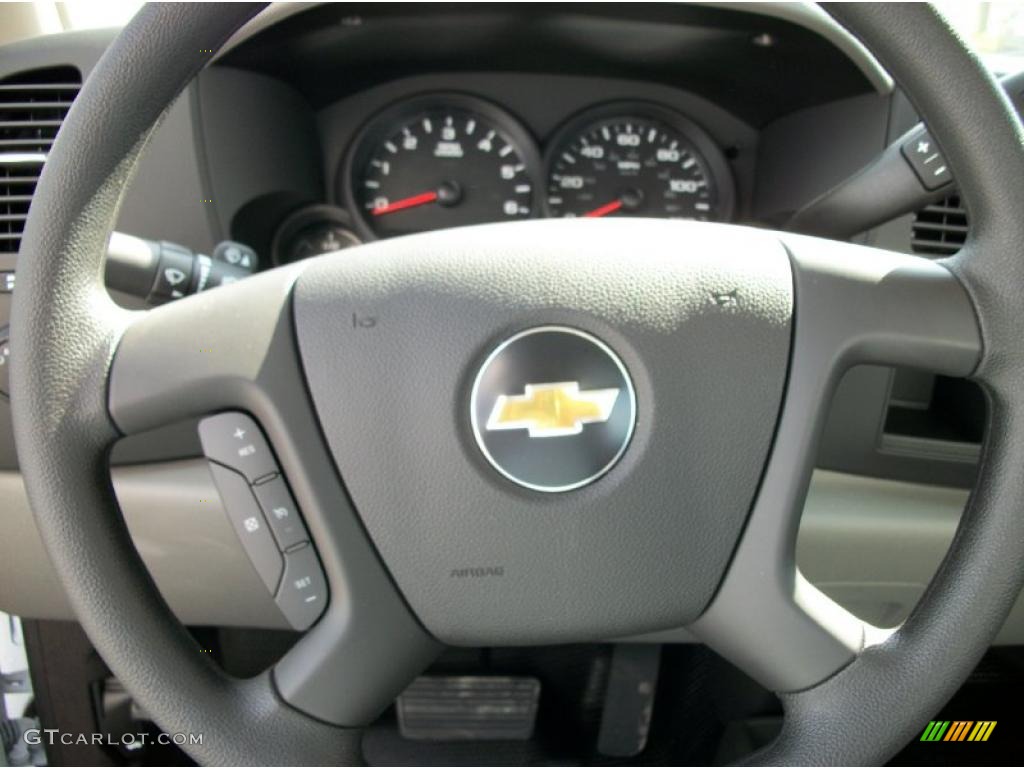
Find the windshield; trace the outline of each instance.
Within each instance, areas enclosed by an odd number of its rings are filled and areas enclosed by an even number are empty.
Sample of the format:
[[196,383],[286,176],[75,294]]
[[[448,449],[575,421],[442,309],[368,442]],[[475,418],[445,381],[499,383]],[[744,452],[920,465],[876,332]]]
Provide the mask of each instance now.
[[962,0],[941,0],[934,4],[949,20],[954,27],[975,50],[979,52],[990,68],[999,73],[1008,73],[1024,68],[1024,2],[966,2]]

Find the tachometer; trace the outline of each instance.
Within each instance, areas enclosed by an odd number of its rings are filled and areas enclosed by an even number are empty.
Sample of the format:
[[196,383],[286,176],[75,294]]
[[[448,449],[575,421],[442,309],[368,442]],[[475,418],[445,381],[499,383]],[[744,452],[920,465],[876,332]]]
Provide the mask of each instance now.
[[510,116],[487,102],[460,95],[423,96],[395,107],[374,119],[361,135],[348,162],[346,198],[364,234],[381,238],[449,227],[528,218],[535,214],[535,196],[540,158],[527,132]]
[[546,202],[549,215],[559,217],[595,217],[622,215],[705,220],[726,220],[731,216],[733,198],[731,180],[725,159],[709,137],[697,126],[682,116],[652,105],[640,104],[608,105],[583,115],[570,123],[553,141],[549,151]]

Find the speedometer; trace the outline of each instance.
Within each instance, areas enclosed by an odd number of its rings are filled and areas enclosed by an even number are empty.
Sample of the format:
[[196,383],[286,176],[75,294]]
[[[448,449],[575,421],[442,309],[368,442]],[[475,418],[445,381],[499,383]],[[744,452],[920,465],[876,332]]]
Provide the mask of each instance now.
[[348,164],[346,198],[364,236],[381,238],[451,227],[528,218],[535,214],[535,192],[539,171],[539,155],[529,135],[511,116],[491,104],[472,97],[451,94],[423,96],[401,104],[374,119],[358,139]]
[[731,180],[725,159],[709,137],[697,126],[682,116],[652,105],[609,105],[572,121],[553,141],[549,152],[546,201],[548,215],[559,217],[637,216],[707,220],[727,220],[731,214],[733,198]]

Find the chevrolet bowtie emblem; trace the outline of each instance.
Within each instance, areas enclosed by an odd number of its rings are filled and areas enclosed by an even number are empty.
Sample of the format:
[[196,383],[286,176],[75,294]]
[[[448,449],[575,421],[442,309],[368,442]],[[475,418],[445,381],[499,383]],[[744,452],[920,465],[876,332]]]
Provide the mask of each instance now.
[[508,480],[531,490],[551,493],[575,490],[597,480],[615,465],[628,447],[636,422],[636,396],[629,373],[614,351],[604,342],[581,329],[548,325],[523,330],[500,343],[481,364],[470,393],[469,414],[474,439],[488,463]]
[[616,388],[598,389],[581,391],[578,382],[559,382],[542,384],[526,384],[523,395],[502,395],[498,397],[486,424],[486,430],[503,430],[526,429],[530,438],[545,438],[580,434],[584,424],[606,422],[609,418],[620,391]]

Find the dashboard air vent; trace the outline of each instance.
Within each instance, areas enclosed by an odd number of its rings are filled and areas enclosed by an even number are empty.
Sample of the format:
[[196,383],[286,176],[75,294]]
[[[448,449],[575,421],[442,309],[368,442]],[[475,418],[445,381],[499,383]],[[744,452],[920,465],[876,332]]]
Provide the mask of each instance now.
[[968,232],[967,212],[962,206],[959,196],[953,195],[917,211],[912,226],[911,248],[915,254],[945,256],[958,252],[964,243]]
[[56,67],[22,72],[0,80],[0,255],[17,253],[32,196],[44,162],[59,128],[81,86],[81,75],[74,67]]

